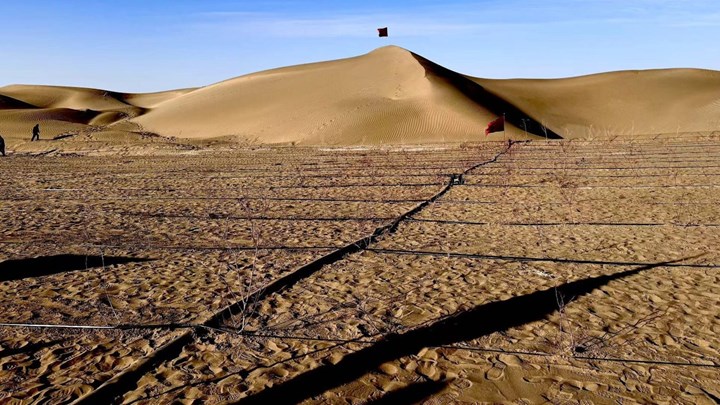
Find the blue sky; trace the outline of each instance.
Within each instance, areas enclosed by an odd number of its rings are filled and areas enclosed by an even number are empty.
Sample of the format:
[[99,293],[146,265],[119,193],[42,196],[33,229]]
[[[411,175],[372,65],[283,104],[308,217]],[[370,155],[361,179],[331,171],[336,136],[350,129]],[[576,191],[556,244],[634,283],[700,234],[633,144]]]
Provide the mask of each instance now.
[[[613,70],[670,67],[694,67],[720,70],[720,0],[509,0],[385,1],[367,0],[327,1],[127,0],[123,1],[77,0],[0,0],[0,86],[15,83],[76,85],[131,92],[152,91],[204,85],[268,68],[355,56],[387,44],[402,46],[451,69],[474,76],[494,78],[526,77],[537,78],[571,76]],[[390,38],[377,38],[376,27],[389,26]]]

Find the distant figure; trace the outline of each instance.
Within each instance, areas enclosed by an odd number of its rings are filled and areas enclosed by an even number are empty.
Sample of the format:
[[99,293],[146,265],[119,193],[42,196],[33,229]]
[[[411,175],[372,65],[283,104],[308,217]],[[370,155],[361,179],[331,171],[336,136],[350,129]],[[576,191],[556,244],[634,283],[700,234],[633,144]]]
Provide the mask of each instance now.
[[5,144],[4,140],[2,136],[0,136],[0,154],[1,152],[3,156],[6,156],[5,149]]
[[32,136],[31,141],[40,140],[40,131],[39,124],[37,124],[33,127],[32,132]]

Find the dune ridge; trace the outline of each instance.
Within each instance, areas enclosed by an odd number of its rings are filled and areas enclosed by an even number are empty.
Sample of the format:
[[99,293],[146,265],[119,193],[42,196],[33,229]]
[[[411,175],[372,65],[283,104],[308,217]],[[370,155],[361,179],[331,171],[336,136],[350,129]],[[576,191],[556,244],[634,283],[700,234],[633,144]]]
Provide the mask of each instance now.
[[[274,69],[238,77],[204,87],[143,94],[122,93],[98,89],[55,86],[14,85],[0,87],[0,131],[11,147],[26,142],[33,124],[41,123],[45,140],[60,135],[86,134],[83,139],[129,139],[150,133],[163,136],[196,140],[222,138],[254,143],[287,143],[311,145],[362,145],[435,143],[546,137],[553,138],[582,138],[689,132],[716,131],[720,126],[720,72],[696,69],[673,69],[612,72],[565,79],[485,79],[460,74],[402,48],[387,46],[357,57]],[[483,135],[488,122],[503,114],[507,117],[506,134]]]
[[627,136],[664,133],[714,131],[720,129],[720,72],[700,69],[654,69],[611,72],[564,79],[522,79],[500,80],[475,78],[471,79],[516,106],[532,114],[566,138],[584,138],[608,135],[622,135]]

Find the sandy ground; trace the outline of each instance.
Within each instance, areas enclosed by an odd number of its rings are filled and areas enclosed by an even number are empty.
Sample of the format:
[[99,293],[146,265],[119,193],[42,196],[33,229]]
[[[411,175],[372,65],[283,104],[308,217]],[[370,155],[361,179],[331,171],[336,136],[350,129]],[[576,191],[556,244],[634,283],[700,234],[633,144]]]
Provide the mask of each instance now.
[[[696,175],[712,184],[713,176],[701,176],[720,153],[719,145],[683,143],[645,144],[642,152],[614,162],[607,156],[626,153],[628,144],[575,144],[565,151],[557,144],[516,145],[513,152],[466,175],[466,184],[456,187],[366,251],[337,262],[283,292],[267,297],[243,336],[229,330],[209,334],[141,380],[137,389],[125,395],[125,401],[162,403],[170,400],[253,403],[282,402],[364,403],[369,400],[393,403],[511,402],[516,403],[714,403],[718,397],[720,351],[717,283],[718,249],[713,205],[718,200],[717,190],[708,184],[677,183],[677,193],[664,193],[667,177]],[[558,179],[557,174],[582,176],[583,170],[611,175],[630,174],[626,183],[609,176],[607,183],[574,185]],[[552,175],[536,174],[533,188],[524,187],[527,172],[537,171],[538,161],[552,160]],[[585,290],[574,289],[572,282],[604,276],[618,277],[594,282]],[[667,176],[650,176],[637,188],[636,177],[650,170]],[[678,170],[672,162],[685,159],[688,163]],[[687,204],[697,204],[691,211],[682,210]],[[502,182],[503,187],[479,187]],[[460,223],[436,223],[449,218]],[[653,222],[641,226],[630,221]]]
[[[715,403],[720,396],[720,330],[718,280],[720,226],[717,219],[720,142],[706,138],[618,142],[538,142],[514,144],[507,152],[503,143],[400,150],[365,150],[296,148],[218,149],[190,155],[160,147],[153,156],[15,155],[1,161],[3,174],[0,304],[3,323],[98,325],[136,325],[124,330],[0,327],[0,401],[66,403],[89,394],[102,383],[155,355],[159,348],[188,332],[169,325],[202,324],[229,304],[368,234],[434,196],[439,197],[359,252],[339,258],[284,289],[264,296],[252,307],[191,338],[180,351],[135,377],[130,386],[119,391],[119,403],[368,403],[448,403],[499,402],[522,403]],[[492,159],[499,158],[467,172],[461,183],[442,193],[451,175]]]
[[[160,144],[153,155],[124,155],[111,148],[99,156],[87,156],[80,142],[76,148],[49,155],[15,154],[2,160],[0,215],[4,218],[0,246],[0,299],[3,323],[98,325],[199,324],[249,291],[259,288],[328,253],[369,234],[444,188],[448,177],[498,149],[496,144],[462,149],[415,148],[409,151],[367,150],[356,151],[291,148],[256,148],[185,155],[182,150],[170,151]],[[11,327],[0,330],[0,381],[6,399],[62,403],[84,395],[183,332],[168,330],[48,330]]]

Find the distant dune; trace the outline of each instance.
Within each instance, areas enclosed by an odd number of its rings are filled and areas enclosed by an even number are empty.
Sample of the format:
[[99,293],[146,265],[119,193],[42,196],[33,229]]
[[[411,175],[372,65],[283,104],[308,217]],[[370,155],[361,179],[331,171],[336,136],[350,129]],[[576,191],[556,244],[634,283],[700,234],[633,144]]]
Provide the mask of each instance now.
[[152,133],[183,138],[203,139],[224,137],[259,143],[296,143],[312,145],[409,144],[503,139],[504,134],[494,134],[486,138],[483,131],[489,121],[505,113],[508,121],[507,136],[515,138],[552,137],[577,138],[720,130],[720,71],[678,69],[616,72],[566,79],[528,80],[524,79],[492,80],[461,75],[401,48],[388,46],[358,57],[270,70],[232,79],[205,87],[146,94],[131,94],[100,90],[68,87],[13,85],[0,88],[0,132],[11,145],[26,141],[34,124],[40,122],[44,140],[62,134],[91,136]]
[[496,80],[472,78],[476,82],[542,122],[565,138],[579,138],[621,135],[636,135],[720,130],[720,71],[693,69],[661,69],[655,70],[613,72],[566,79],[536,80]]
[[127,94],[101,90],[71,87],[24,85],[13,85],[0,88],[0,134],[12,145],[29,140],[32,127],[37,123],[41,123],[41,140],[47,140],[59,135],[87,133],[128,133],[132,130],[139,130],[139,126],[131,124],[129,120],[145,113],[164,101],[191,91],[193,89],[177,90],[157,93],[137,94]]

